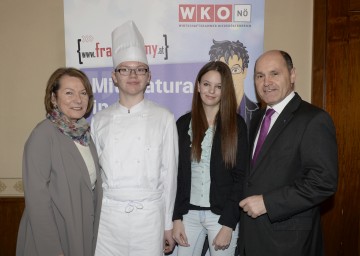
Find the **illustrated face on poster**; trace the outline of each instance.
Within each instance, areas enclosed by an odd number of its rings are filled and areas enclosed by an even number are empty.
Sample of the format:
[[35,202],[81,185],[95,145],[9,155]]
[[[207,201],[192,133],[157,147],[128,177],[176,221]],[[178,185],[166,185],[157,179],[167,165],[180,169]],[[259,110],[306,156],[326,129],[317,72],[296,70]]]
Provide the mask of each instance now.
[[241,42],[239,40],[235,41],[224,40],[220,41],[213,40],[213,44],[210,48],[209,53],[211,61],[221,61],[227,64],[231,70],[234,84],[237,103],[238,113],[242,115],[245,120],[248,124],[251,118],[253,112],[257,110],[259,107],[257,103],[250,100],[244,93],[245,83],[245,79],[247,75],[249,60],[249,55],[245,45]]

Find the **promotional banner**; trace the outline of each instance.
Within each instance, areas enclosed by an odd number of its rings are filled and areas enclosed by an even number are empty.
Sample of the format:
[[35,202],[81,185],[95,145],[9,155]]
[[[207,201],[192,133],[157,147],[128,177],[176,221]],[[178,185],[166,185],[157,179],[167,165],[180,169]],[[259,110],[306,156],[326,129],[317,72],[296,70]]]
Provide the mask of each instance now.
[[118,91],[111,78],[112,66],[111,32],[118,26],[129,20],[133,20],[144,37],[148,59],[152,76],[151,82],[146,91],[146,98],[153,100],[173,111],[176,118],[190,110],[195,77],[202,66],[210,60],[222,60],[228,63],[233,72],[234,81],[241,115],[248,121],[251,116],[251,112],[257,108],[255,92],[253,84],[253,68],[255,60],[263,52],[264,8],[264,0],[246,0],[229,1],[218,0],[210,1],[170,1],[164,0],[142,1],[138,0],[130,1],[95,0],[64,0],[65,39],[66,47],[66,65],[82,69],[88,76],[92,84],[95,98],[93,114],[105,108],[118,100]]
[[160,0],[135,0],[131,1],[119,0],[64,0],[65,41],[66,47],[66,66],[79,68],[85,72],[89,78],[93,88],[95,102],[92,115],[119,100],[118,89],[114,86],[111,76],[113,70],[111,40],[111,33],[115,28],[129,20],[134,21],[144,38],[146,51],[151,73],[151,81],[146,90],[145,97],[164,106],[174,113],[176,119],[191,110],[191,103],[196,75],[202,66],[210,60],[219,60],[227,63],[232,71],[239,111],[248,124],[252,114],[258,107],[253,81],[253,69],[256,58],[263,52],[264,18],[264,0],[214,0],[210,1],[196,0],[178,1]]

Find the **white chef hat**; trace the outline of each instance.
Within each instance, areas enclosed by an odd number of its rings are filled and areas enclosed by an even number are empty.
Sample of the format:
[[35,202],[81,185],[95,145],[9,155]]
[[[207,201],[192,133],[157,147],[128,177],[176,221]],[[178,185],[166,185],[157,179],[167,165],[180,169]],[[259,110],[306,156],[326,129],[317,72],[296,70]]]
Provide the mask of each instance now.
[[121,63],[127,61],[135,61],[143,63],[148,65],[145,49],[144,40],[141,34],[133,21],[129,20],[115,29],[112,33],[112,50],[113,64],[115,68]]

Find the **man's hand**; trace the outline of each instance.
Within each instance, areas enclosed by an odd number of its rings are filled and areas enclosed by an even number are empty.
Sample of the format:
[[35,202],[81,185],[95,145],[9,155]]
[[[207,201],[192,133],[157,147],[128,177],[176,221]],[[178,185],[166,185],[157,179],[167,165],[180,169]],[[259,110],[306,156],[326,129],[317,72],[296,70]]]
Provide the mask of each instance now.
[[256,218],[267,212],[263,199],[263,196],[261,195],[256,195],[245,198],[241,201],[240,201],[239,205],[243,210],[243,211],[247,213],[247,215],[253,218]]
[[185,231],[184,224],[183,226],[182,220],[175,220],[173,223],[173,237],[175,241],[176,241],[178,245],[187,247],[191,246],[188,243],[187,237]]

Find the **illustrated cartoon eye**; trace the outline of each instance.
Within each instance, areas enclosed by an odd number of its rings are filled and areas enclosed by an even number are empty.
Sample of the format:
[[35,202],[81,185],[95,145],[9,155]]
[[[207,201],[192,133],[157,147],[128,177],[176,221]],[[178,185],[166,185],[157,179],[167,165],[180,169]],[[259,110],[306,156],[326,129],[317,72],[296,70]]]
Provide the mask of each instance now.
[[239,67],[235,67],[231,68],[231,73],[234,74],[238,74],[243,73],[243,70]]

